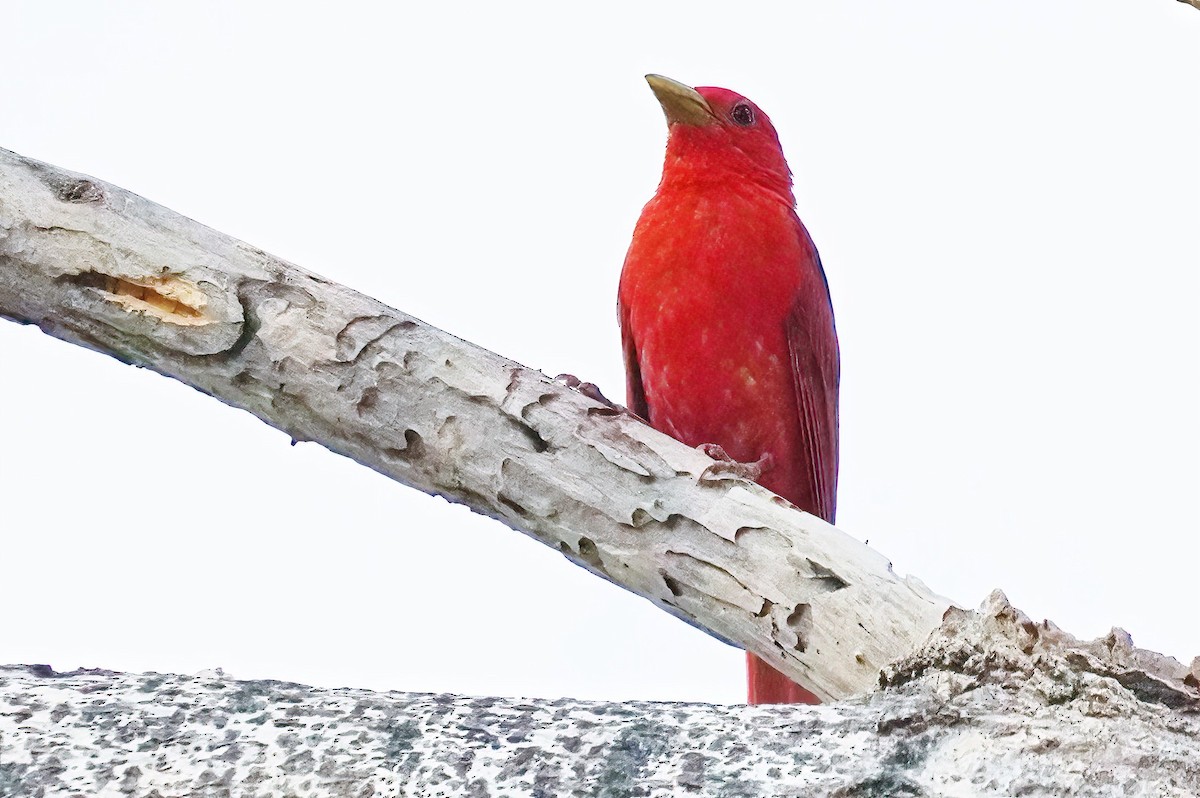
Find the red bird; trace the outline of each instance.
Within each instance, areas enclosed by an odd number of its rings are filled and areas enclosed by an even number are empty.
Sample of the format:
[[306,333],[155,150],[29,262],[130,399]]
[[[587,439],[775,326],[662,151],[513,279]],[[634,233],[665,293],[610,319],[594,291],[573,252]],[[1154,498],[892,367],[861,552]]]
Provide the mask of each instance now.
[[[669,131],[662,177],[655,195],[641,213],[621,274],[618,306],[626,368],[628,407],[658,429],[692,446],[716,444],[751,478],[810,513],[834,522],[838,463],[838,420],[839,350],[826,278],[815,246],[796,213],[790,171],[771,120],[753,103],[728,89],[708,87],[691,88],[662,76],[648,75],[647,79],[666,115]],[[749,653],[749,703],[818,703],[817,697]]]

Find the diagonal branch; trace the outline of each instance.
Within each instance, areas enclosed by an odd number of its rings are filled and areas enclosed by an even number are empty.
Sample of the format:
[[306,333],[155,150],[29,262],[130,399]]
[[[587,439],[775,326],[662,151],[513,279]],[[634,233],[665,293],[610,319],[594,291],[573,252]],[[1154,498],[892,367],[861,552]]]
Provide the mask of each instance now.
[[313,440],[407,485],[457,501],[552,546],[577,563],[713,634],[759,654],[827,700],[875,688],[883,666],[912,652],[936,627],[949,604],[915,580],[896,577],[885,557],[751,483],[738,480],[701,481],[708,457],[541,375],[112,185],[0,150],[0,316],[38,325],[48,334],[166,374],[251,413],[299,440]]

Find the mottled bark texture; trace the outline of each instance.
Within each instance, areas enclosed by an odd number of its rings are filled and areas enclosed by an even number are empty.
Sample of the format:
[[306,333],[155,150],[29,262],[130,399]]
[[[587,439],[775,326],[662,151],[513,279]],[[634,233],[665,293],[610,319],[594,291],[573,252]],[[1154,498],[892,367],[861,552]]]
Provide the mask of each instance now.
[[996,593],[979,612],[951,611],[942,627],[920,651],[886,671],[882,691],[824,707],[765,707],[524,700],[319,689],[272,681],[241,682],[218,675],[176,676],[88,671],[58,674],[44,666],[0,666],[0,796],[103,795],[170,796],[497,796],[539,798],[566,796],[712,796],[716,798],[787,796],[1100,796],[1126,798],[1200,795],[1200,702],[1195,669],[1131,647],[1123,632],[1084,645],[1046,623],[1034,624]]
[[117,187],[0,150],[0,316],[38,325],[49,334],[169,375],[255,415],[299,440],[313,440],[412,487],[459,501],[553,547],[580,565],[646,598],[664,610],[766,658],[826,700],[855,695],[876,687],[881,668],[910,653],[936,628],[949,604],[915,580],[896,577],[885,557],[764,490],[740,479],[702,479],[710,458],[541,374],[442,332],[363,295],[318,277]]

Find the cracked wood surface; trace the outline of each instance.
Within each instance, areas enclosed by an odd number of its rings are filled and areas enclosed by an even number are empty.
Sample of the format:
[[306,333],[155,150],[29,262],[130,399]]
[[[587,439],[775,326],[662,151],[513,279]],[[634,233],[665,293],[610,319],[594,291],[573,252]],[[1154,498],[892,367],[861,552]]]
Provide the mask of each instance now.
[[237,681],[218,673],[187,676],[125,674],[96,670],[56,673],[47,666],[0,666],[0,795],[325,796],[443,796],[556,798],[560,796],[739,797],[1094,796],[1164,798],[1200,795],[1200,660],[1189,669],[1168,658],[1135,649],[1122,632],[1084,644],[1046,622],[1035,624],[996,592],[977,613],[955,609],[923,649],[886,671],[882,691],[821,707],[761,707],[631,702],[542,701],[321,689],[274,681]]
[[313,440],[407,485],[465,504],[561,551],[566,557],[694,625],[762,656],[827,700],[876,688],[881,668],[914,650],[938,624],[949,603],[912,579],[898,578],[884,556],[753,484],[735,479],[701,481],[711,459],[540,374],[443,332],[386,305],[301,269],[112,185],[0,150],[0,314],[69,341],[166,374],[255,415],[298,440]]

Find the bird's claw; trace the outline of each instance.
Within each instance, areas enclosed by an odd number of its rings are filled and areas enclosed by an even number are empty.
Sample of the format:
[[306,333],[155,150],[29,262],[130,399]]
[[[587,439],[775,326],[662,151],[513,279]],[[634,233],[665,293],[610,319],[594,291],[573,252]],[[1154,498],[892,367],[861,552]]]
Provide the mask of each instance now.
[[560,382],[572,389],[603,404],[616,408],[619,406],[607,399],[600,390],[594,383],[582,381],[574,375],[565,373],[557,375],[554,379],[556,382]]
[[771,453],[764,453],[758,460],[751,462],[739,462],[730,457],[720,445],[709,443],[695,447],[702,453],[717,461],[703,470],[698,479],[702,482],[711,482],[734,478],[739,478],[756,482],[774,466],[774,459]]
[[565,373],[555,376],[554,381],[559,382],[589,398],[604,405],[617,413],[626,414],[646,423],[645,420],[625,407],[608,399],[594,383],[582,381],[574,375]]

